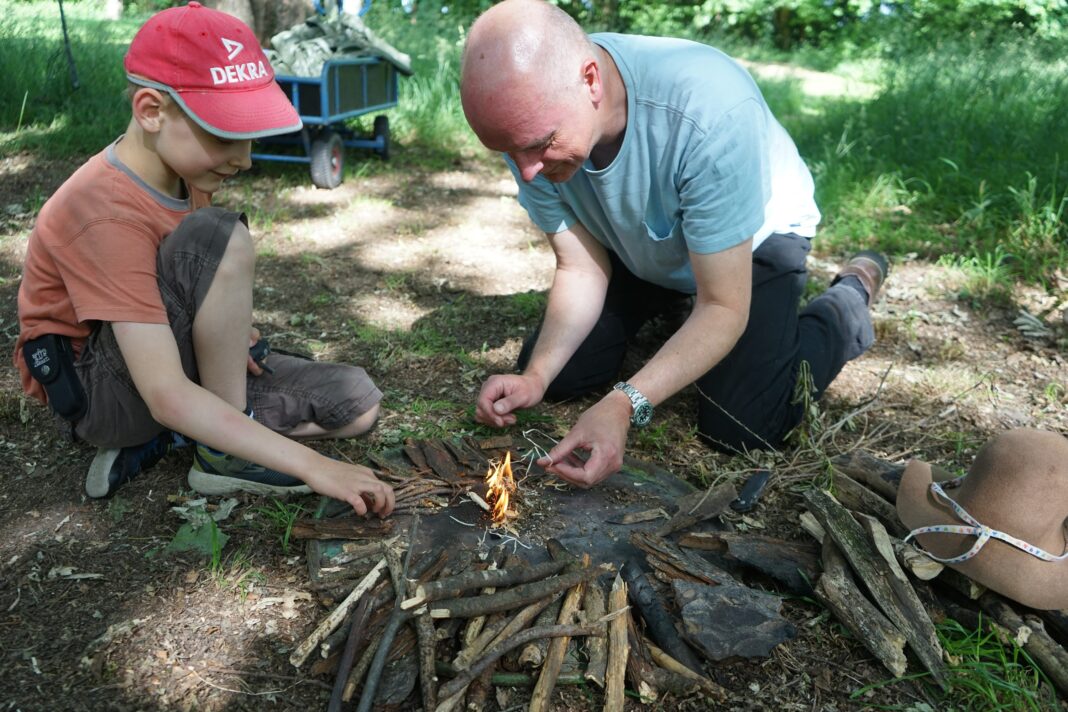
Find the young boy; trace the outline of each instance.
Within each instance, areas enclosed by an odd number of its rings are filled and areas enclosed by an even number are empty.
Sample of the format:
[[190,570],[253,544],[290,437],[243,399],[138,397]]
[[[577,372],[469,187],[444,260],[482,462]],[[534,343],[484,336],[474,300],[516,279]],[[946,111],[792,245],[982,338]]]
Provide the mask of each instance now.
[[376,421],[381,394],[362,368],[321,363],[275,353],[264,370],[248,353],[260,334],[251,326],[254,249],[244,215],[209,206],[210,197],[226,178],[250,166],[251,140],[300,129],[300,117],[275,82],[272,70],[251,30],[235,17],[191,3],[157,13],[138,31],[125,58],[133,113],[126,133],[80,168],[43,207],[29,240],[18,304],[21,330],[14,355],[26,392],[47,403],[68,422],[73,437],[99,447],[85,485],[90,497],[104,497],[189,438],[197,444],[188,484],[203,494],[316,492],[349,502],[358,513],[391,514],[394,492],[368,469],[330,459],[290,438],[342,438],[366,432]]

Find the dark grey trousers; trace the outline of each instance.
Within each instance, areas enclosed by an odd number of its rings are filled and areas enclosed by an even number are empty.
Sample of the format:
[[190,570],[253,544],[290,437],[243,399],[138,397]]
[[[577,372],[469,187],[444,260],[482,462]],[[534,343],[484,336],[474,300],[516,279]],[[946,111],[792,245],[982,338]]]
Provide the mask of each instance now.
[[[875,340],[869,311],[861,292],[845,284],[834,285],[799,311],[800,302],[807,279],[805,261],[810,248],[809,238],[779,234],[768,237],[753,254],[753,287],[748,326],[731,352],[699,380],[698,434],[714,448],[725,451],[779,447],[787,434],[801,421],[803,406],[794,396],[802,362],[807,362],[817,399],[848,362],[865,352]],[[564,400],[609,386],[617,380],[629,342],[646,322],[658,316],[690,309],[693,297],[640,280],[612,255],[613,270],[602,314],[592,331],[547,391],[548,400]],[[538,336],[537,330],[525,343],[518,360],[520,370],[526,366]]]

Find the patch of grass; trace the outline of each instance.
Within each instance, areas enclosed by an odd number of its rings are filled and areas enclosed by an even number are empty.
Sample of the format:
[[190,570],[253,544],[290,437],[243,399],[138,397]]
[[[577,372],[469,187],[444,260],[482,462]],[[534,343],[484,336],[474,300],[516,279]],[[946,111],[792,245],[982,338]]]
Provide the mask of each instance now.
[[[978,630],[969,630],[954,620],[949,619],[935,627],[949,663],[946,668],[947,691],[943,693],[932,684],[930,693],[945,704],[937,709],[964,710],[971,712],[1016,711],[1025,712],[1055,709],[1057,704],[1051,685],[1027,653],[1012,640],[1002,640],[997,633],[984,624]],[[871,690],[894,684],[898,681],[883,681],[862,688],[853,693],[852,697],[855,701]],[[928,675],[924,674],[913,678],[926,679]]]
[[1005,305],[1011,303],[1014,281],[1010,268],[1010,261],[1001,246],[997,246],[992,252],[967,256],[942,256],[937,263],[941,266],[947,267],[959,273],[961,282],[956,293],[957,299],[975,304],[990,303]]
[[293,526],[296,520],[306,511],[304,505],[297,502],[287,502],[273,497],[270,505],[259,507],[254,511],[267,519],[270,528],[278,531],[278,538],[284,555],[288,555],[290,539]]

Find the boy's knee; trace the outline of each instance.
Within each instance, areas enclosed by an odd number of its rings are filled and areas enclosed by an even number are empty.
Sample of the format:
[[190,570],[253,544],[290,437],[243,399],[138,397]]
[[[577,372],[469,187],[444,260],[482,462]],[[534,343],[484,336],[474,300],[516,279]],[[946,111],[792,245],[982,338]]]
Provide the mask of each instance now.
[[244,273],[253,270],[255,259],[255,251],[249,228],[239,219],[234,225],[230,233],[226,249],[223,254],[219,267],[217,271],[230,271]]
[[378,421],[380,410],[380,403],[375,403],[372,407],[365,411],[352,421],[346,429],[353,436],[365,434],[369,432],[374,428]]

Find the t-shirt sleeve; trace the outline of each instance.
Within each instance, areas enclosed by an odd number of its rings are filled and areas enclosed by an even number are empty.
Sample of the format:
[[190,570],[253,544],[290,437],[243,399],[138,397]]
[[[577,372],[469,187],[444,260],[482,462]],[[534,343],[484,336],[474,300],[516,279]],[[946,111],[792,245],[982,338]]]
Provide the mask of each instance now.
[[766,112],[756,99],[747,99],[725,114],[702,135],[695,135],[693,148],[687,154],[681,168],[679,191],[683,233],[689,250],[701,254],[718,252],[739,244],[755,234],[764,223],[766,206],[771,191]]
[[100,220],[90,223],[67,244],[56,246],[50,251],[70,296],[77,317],[80,321],[101,320],[167,324],[168,318],[158,286],[156,266],[158,240],[143,229],[119,220]]
[[539,175],[529,182],[523,181],[516,166],[509,156],[505,155],[504,160],[515,178],[518,188],[518,199],[520,204],[527,212],[533,223],[540,229],[549,234],[554,234],[565,230],[578,221],[576,215],[563,201],[553,183]]

